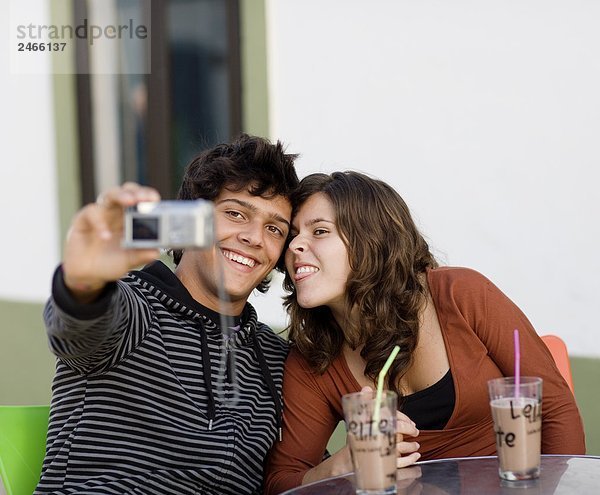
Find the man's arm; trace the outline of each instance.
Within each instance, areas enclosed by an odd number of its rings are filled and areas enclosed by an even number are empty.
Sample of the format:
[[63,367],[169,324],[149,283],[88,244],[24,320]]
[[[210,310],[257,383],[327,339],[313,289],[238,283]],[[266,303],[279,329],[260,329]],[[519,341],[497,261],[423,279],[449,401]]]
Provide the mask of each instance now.
[[134,314],[138,329],[146,328],[149,317],[147,306],[135,303],[138,299],[131,288],[117,281],[130,270],[157,257],[158,250],[127,250],[121,247],[124,208],[140,201],[156,201],[160,197],[155,190],[128,183],[102,194],[96,203],[84,207],[74,218],[66,240],[63,264],[55,272],[52,285],[52,296],[45,309],[44,316],[51,350],[62,360],[81,373],[86,373],[110,363],[112,351],[119,345],[130,316]]

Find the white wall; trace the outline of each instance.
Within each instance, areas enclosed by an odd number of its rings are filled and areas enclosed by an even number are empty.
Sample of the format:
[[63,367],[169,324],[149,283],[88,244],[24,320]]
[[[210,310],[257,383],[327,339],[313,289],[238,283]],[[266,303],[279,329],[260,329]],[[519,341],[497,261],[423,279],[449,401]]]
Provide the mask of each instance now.
[[[2,162],[0,166],[0,260],[2,264],[2,275],[0,279],[0,299],[42,302],[49,296],[51,275],[59,258],[59,238],[55,168],[55,150],[51,79],[49,75],[25,75],[11,74],[9,67],[9,34],[5,33],[0,39],[0,93],[2,100],[2,110],[0,114],[0,135],[2,139]],[[22,2],[13,0],[10,4],[13,9],[21,9],[49,19],[49,2],[37,0]],[[0,22],[9,27],[9,2],[0,2]],[[50,73],[50,57],[46,57],[47,69],[40,68],[40,72]],[[11,34],[14,25],[10,22]]]
[[[268,7],[272,136],[290,143],[291,150],[303,153],[298,169],[302,176],[312,171],[355,168],[393,183],[408,203],[440,260],[445,264],[470,266],[487,275],[525,311],[539,332],[561,334],[574,354],[600,356],[597,310],[600,305],[600,231],[597,185],[600,175],[600,2],[576,0],[463,1],[403,0],[377,1],[269,0]],[[284,321],[274,294],[269,302],[260,297],[259,314],[272,323]]]

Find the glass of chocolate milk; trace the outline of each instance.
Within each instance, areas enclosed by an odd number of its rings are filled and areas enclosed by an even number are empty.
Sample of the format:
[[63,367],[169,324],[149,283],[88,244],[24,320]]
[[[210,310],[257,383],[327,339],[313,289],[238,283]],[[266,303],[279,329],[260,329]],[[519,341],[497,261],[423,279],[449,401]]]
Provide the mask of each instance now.
[[391,391],[383,391],[378,418],[376,416],[375,406],[376,391],[368,391],[344,395],[342,401],[347,431],[347,436],[354,469],[356,494],[361,495],[383,495],[396,493],[396,424],[397,394]]
[[513,376],[488,380],[488,387],[499,461],[499,475],[501,479],[513,481],[539,478],[540,468],[542,417],[542,379],[537,377],[521,377],[518,390]]

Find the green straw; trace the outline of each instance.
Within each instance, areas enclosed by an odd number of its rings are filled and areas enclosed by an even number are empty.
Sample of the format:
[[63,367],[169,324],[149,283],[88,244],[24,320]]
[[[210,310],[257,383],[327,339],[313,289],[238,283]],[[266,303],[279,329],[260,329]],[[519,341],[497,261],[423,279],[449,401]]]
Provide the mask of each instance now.
[[375,425],[379,425],[380,415],[380,410],[383,391],[384,381],[386,375],[392,363],[396,357],[400,350],[400,346],[396,345],[389,356],[381,370],[378,376],[378,381],[377,386],[375,407],[374,414],[374,419]]

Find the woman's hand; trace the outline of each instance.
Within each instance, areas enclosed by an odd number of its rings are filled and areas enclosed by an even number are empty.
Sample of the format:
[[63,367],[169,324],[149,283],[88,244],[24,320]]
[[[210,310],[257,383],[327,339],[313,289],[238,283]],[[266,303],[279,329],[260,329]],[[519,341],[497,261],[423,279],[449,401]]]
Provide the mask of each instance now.
[[397,443],[396,447],[397,455],[397,467],[400,468],[411,465],[418,461],[421,455],[418,451],[420,447],[419,443],[415,441],[404,441],[405,437],[417,437],[419,432],[414,423],[410,418],[397,410],[397,422],[396,429]]
[[[420,434],[414,422],[406,415],[398,411],[397,412],[397,423],[396,427],[397,443],[396,447],[397,457],[397,468],[401,468],[412,465],[418,461],[421,456],[420,452],[417,452],[420,447],[419,443],[415,441],[409,442],[404,440],[404,436],[416,437]],[[371,392],[374,390],[370,387],[366,386],[361,389],[361,392]]]
[[315,467],[306,472],[302,480],[302,485],[326,478],[332,477],[348,473],[353,471],[353,467],[348,444]]

